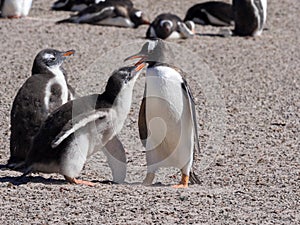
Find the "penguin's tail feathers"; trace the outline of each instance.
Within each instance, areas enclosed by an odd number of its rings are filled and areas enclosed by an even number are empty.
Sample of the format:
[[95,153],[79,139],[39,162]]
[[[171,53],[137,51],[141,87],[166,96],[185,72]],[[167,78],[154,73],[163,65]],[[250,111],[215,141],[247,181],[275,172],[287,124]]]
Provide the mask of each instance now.
[[24,177],[31,173],[32,171],[32,166],[27,165],[26,161],[22,161],[24,162],[21,162],[15,165],[14,166],[12,169],[19,171],[23,173],[22,177]]
[[67,18],[69,19],[65,19],[57,21],[56,24],[66,23],[70,23],[74,22],[70,19],[72,18]]
[[190,183],[193,184],[200,184],[201,182],[198,176],[193,169],[192,171],[191,169],[190,174]]

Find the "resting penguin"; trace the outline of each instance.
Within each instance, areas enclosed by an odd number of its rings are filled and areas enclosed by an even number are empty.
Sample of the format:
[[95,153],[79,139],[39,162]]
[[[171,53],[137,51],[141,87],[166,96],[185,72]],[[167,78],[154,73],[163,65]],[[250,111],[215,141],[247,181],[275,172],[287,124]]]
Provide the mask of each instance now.
[[60,107],[48,116],[37,135],[34,139],[32,147],[25,161],[25,171],[24,176],[32,172],[57,173],[64,175],[65,179],[70,182],[76,184],[95,185],[91,182],[76,179],[82,170],[87,158],[93,154],[99,148],[95,148],[96,145],[104,147],[115,135],[119,133],[130,110],[133,88],[138,76],[145,64],[143,63],[136,67],[123,67],[113,73],[107,83],[105,90],[102,94],[95,94],[82,97],[76,99],[68,102]]
[[224,2],[213,1],[215,2],[206,2],[194,5],[187,12],[184,21],[188,21],[191,20],[197,24],[203,25],[222,26],[229,26],[234,24],[232,9],[232,5]]
[[4,1],[0,4],[2,5],[1,11],[1,15],[2,17],[13,18],[17,18],[24,17],[28,15],[32,4],[32,0],[2,0]]
[[35,58],[32,69],[32,76],[28,78],[19,90],[13,102],[11,113],[11,126],[10,149],[10,158],[7,165],[9,168],[13,168],[15,164],[25,160],[25,158],[30,148],[33,138],[37,133],[42,123],[48,115],[51,112],[69,100],[74,99],[74,90],[68,85],[67,80],[66,73],[62,67],[62,65],[66,58],[74,54],[74,50],[63,52],[52,49],[45,49],[40,51]]
[[267,15],[267,0],[233,0],[233,8],[235,25],[234,34],[240,36],[257,36],[261,34],[263,30]]
[[51,8],[53,9],[51,10],[57,10],[57,11],[61,10],[66,11],[80,11],[86,8],[92,4],[96,3],[102,0],[56,0],[58,1],[54,2]]
[[136,28],[141,25],[150,23],[143,12],[134,8],[132,4],[128,4],[131,3],[127,1],[115,0],[106,0],[105,1],[101,1],[97,4],[94,4],[79,12],[78,14],[74,15],[67,19],[56,22],[59,23],[85,23],[97,25],[102,25],[122,27],[132,28]]
[[146,62],[148,65],[146,72],[146,79],[144,95],[140,108],[138,126],[139,124],[139,133],[143,144],[146,149],[147,175],[143,182],[144,185],[151,185],[153,181],[156,171],[161,167],[175,167],[181,169],[182,177],[180,184],[173,186],[176,188],[183,188],[188,187],[189,177],[191,176],[191,182],[199,183],[199,180],[191,170],[193,162],[194,146],[195,144],[199,151],[199,144],[197,130],[195,106],[191,92],[186,82],[182,76],[184,73],[179,69],[164,62],[164,55],[165,47],[163,41],[159,39],[147,42],[139,53],[128,58],[125,60],[141,58],[137,64]]
[[177,38],[188,38],[193,36],[195,32],[194,31],[195,24],[191,21],[188,21],[184,23],[179,17],[173,14],[167,13],[164,14],[161,14],[155,18],[155,19],[150,25],[146,33],[146,37],[150,39],[153,38],[167,39],[168,38],[172,39],[172,38],[176,39]]

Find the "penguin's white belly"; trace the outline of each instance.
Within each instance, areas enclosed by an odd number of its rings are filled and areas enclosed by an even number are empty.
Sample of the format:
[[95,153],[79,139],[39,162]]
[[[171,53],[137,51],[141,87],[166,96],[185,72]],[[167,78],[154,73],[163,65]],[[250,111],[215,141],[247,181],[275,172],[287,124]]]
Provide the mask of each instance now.
[[181,34],[177,31],[173,31],[168,37],[168,39],[178,39],[182,38],[182,34]]
[[32,1],[33,0],[5,0],[3,6],[2,11],[2,15],[3,17],[18,16],[22,17],[23,16],[27,16],[29,13],[31,7]]
[[[261,0],[262,8],[262,13],[260,10],[254,3],[254,2],[251,1],[253,9],[254,9],[255,18],[257,21],[258,26],[257,27],[255,31],[253,32],[253,36],[257,36],[261,35],[261,34],[263,30],[266,19],[267,13],[267,1],[265,0]],[[261,13],[263,14],[261,17]]]
[[263,17],[263,25],[266,21],[267,17],[267,0],[261,0],[262,5],[263,9],[264,16]]
[[90,138],[89,134],[88,129],[81,129],[81,130],[77,132],[74,134],[74,138],[66,148],[61,160],[60,165],[60,173],[67,176],[72,178],[78,176],[83,168],[83,167],[90,152],[92,152],[94,148],[93,143],[90,142]]
[[[170,112],[170,108],[166,105],[160,104],[160,110],[153,113],[154,106],[150,100],[149,104],[146,102],[146,117],[147,127],[149,131],[149,135],[146,142],[146,152],[151,156],[147,159],[151,158],[148,163],[157,165],[154,167],[162,167],[173,166],[179,168],[181,168],[188,163],[192,156],[193,152],[193,148],[194,136],[192,123],[190,111],[188,109],[189,106],[185,103],[183,104],[186,108],[182,113],[180,119],[177,118],[178,114],[175,112]],[[149,107],[153,107],[152,109]]]
[[[45,91],[44,103],[46,111],[51,111],[55,109],[59,106],[57,105],[62,105],[68,101],[69,93],[68,87],[64,76],[62,72],[58,67],[55,67],[50,69],[55,75],[52,79],[49,80],[46,86]],[[51,102],[52,89],[53,85],[59,85],[61,93],[60,98],[60,102]]]
[[[181,168],[188,163],[192,156],[193,152],[193,133],[192,118],[188,100],[181,86],[182,79],[178,72],[171,68],[167,67],[157,67],[147,72],[146,101],[146,119],[147,127],[149,131],[149,135],[146,142],[146,150],[148,168],[153,168],[153,171],[160,167],[173,166],[179,168]],[[150,76],[152,71],[161,75],[158,77]],[[168,77],[169,73],[173,73],[172,77]],[[153,70],[159,69],[159,71],[155,71]]]
[[150,29],[149,33],[149,37],[153,38],[157,38],[157,35],[153,26],[151,25],[149,29]]

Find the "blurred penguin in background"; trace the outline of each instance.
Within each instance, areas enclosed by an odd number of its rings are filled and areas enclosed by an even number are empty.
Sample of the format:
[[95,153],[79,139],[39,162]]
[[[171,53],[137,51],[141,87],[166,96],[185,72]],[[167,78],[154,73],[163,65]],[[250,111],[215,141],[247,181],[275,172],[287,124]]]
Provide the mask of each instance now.
[[150,39],[154,38],[167,39],[180,39],[180,38],[184,39],[193,37],[195,33],[194,29],[195,25],[193,21],[188,21],[184,22],[176,15],[169,13],[165,13],[157,16],[153,22],[150,25],[146,33],[146,38]]
[[213,1],[215,2],[206,2],[194,5],[187,12],[184,21],[188,21],[190,20],[196,23],[197,24],[203,25],[220,26],[230,26],[234,24],[232,8],[232,5],[224,2]]
[[97,3],[101,1],[102,0],[56,0],[58,1],[54,2],[51,8],[53,9],[51,10],[64,11],[79,11],[83,10],[89,6],[95,3]]
[[32,0],[2,0],[1,3],[1,17],[12,18],[18,18],[25,17],[28,15],[31,8],[32,2]]
[[267,13],[267,0],[233,0],[233,8],[235,25],[234,34],[240,36],[257,36],[261,35],[262,32],[266,21]]

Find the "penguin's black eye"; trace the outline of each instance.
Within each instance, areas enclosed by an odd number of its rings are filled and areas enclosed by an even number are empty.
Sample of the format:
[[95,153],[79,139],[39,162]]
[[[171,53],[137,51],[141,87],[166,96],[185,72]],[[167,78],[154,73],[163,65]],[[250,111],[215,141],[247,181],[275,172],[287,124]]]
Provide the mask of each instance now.
[[56,59],[55,55],[51,54],[45,54],[43,57],[45,61],[50,62],[54,62]]
[[129,77],[127,75],[125,79],[124,78],[124,83],[127,84],[129,80]]
[[51,61],[55,61],[57,59],[55,58],[57,57],[53,56],[48,59]]

